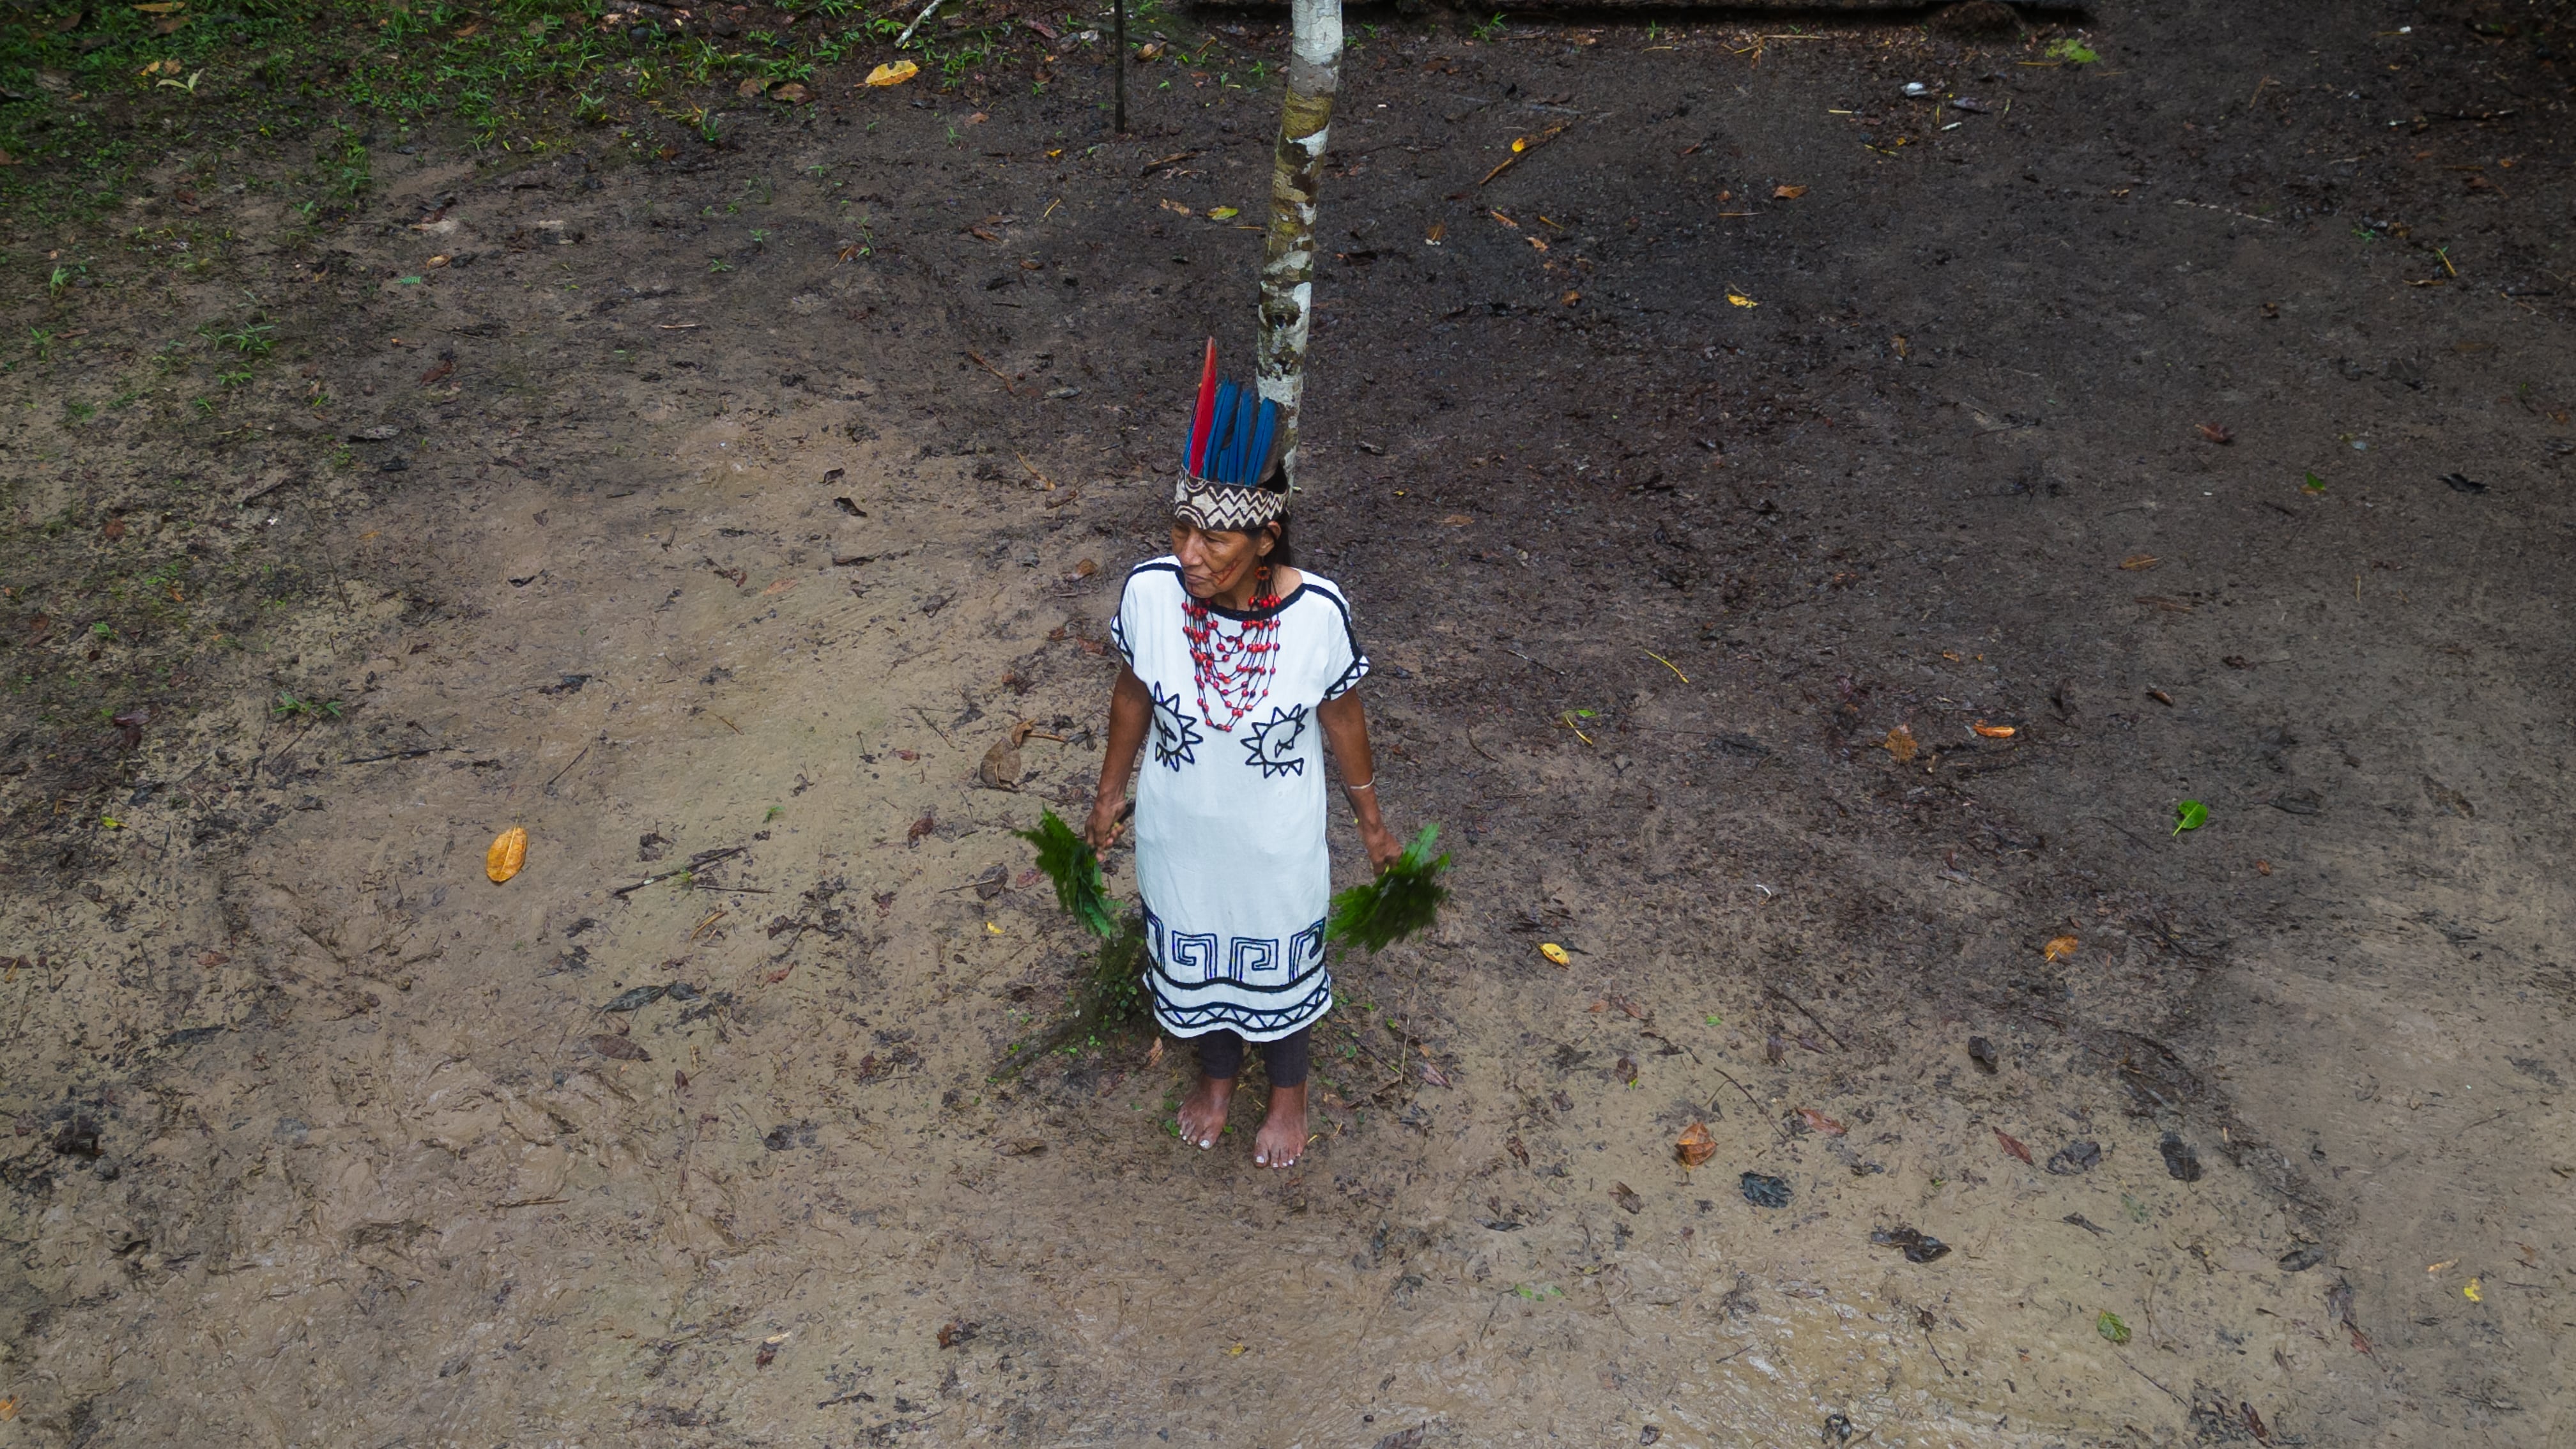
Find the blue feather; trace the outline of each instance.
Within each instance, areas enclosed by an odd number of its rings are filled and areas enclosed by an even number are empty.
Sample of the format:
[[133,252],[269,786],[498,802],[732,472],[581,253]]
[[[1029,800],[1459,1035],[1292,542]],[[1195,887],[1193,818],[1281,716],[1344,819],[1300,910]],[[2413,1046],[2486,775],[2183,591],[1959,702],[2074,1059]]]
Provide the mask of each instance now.
[[1245,481],[1249,483],[1258,483],[1261,473],[1268,461],[1275,441],[1279,410],[1274,400],[1264,399],[1259,404],[1256,426],[1253,433],[1249,464]]
[[1250,454],[1257,415],[1257,395],[1250,387],[1238,391],[1237,404],[1238,413],[1231,473],[1228,481],[1240,485],[1249,483]]
[[1210,434],[1198,477],[1221,481],[1223,462],[1229,446],[1234,416],[1234,398],[1236,386],[1231,380],[1220,382],[1215,400]]

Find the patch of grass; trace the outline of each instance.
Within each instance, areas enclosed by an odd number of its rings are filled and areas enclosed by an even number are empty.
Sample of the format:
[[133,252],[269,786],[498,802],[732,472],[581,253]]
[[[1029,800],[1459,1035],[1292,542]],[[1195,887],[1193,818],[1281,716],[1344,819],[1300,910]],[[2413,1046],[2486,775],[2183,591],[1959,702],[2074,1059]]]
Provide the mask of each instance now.
[[282,719],[305,718],[326,718],[337,719],[342,717],[342,705],[340,700],[306,700],[285,692],[279,692],[271,708],[272,716]]

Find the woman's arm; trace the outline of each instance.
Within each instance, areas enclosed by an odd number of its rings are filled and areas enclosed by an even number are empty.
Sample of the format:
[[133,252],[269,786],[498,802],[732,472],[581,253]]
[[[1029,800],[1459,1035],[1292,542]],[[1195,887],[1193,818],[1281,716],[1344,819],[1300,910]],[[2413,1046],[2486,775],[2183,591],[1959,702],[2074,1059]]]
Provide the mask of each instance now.
[[1342,774],[1344,795],[1353,808],[1360,837],[1374,868],[1382,873],[1401,857],[1402,847],[1383,822],[1375,785],[1376,771],[1364,713],[1356,691],[1349,691],[1320,705],[1317,712],[1331,752]]
[[1104,760],[1086,837],[1095,850],[1104,853],[1115,843],[1128,788],[1153,708],[1150,694],[1132,670],[1123,667],[1113,690]]

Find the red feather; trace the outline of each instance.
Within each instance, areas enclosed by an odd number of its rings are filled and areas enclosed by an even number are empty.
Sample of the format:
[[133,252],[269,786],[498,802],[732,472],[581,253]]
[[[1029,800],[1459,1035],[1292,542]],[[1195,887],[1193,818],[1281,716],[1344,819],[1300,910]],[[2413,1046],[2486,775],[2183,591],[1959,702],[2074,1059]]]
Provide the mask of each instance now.
[[1204,455],[1212,428],[1217,375],[1217,354],[1215,341],[1211,336],[1207,343],[1202,375],[1199,387],[1188,453],[1189,472],[1192,476],[1204,477],[1206,460]]

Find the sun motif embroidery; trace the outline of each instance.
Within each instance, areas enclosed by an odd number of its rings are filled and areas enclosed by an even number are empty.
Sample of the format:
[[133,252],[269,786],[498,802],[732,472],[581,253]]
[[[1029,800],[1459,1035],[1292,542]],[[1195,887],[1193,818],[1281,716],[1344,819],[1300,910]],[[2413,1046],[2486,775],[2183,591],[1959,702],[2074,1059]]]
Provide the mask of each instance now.
[[1243,741],[1248,753],[1247,763],[1259,767],[1264,778],[1282,774],[1299,775],[1305,762],[1296,752],[1307,718],[1308,710],[1302,704],[1291,709],[1274,708],[1270,719],[1253,725],[1250,737]]
[[1166,697],[1158,686],[1152,686],[1154,708],[1152,730],[1155,762],[1178,772],[1183,765],[1195,763],[1194,747],[1204,739],[1183,709],[1183,699],[1176,694]]

